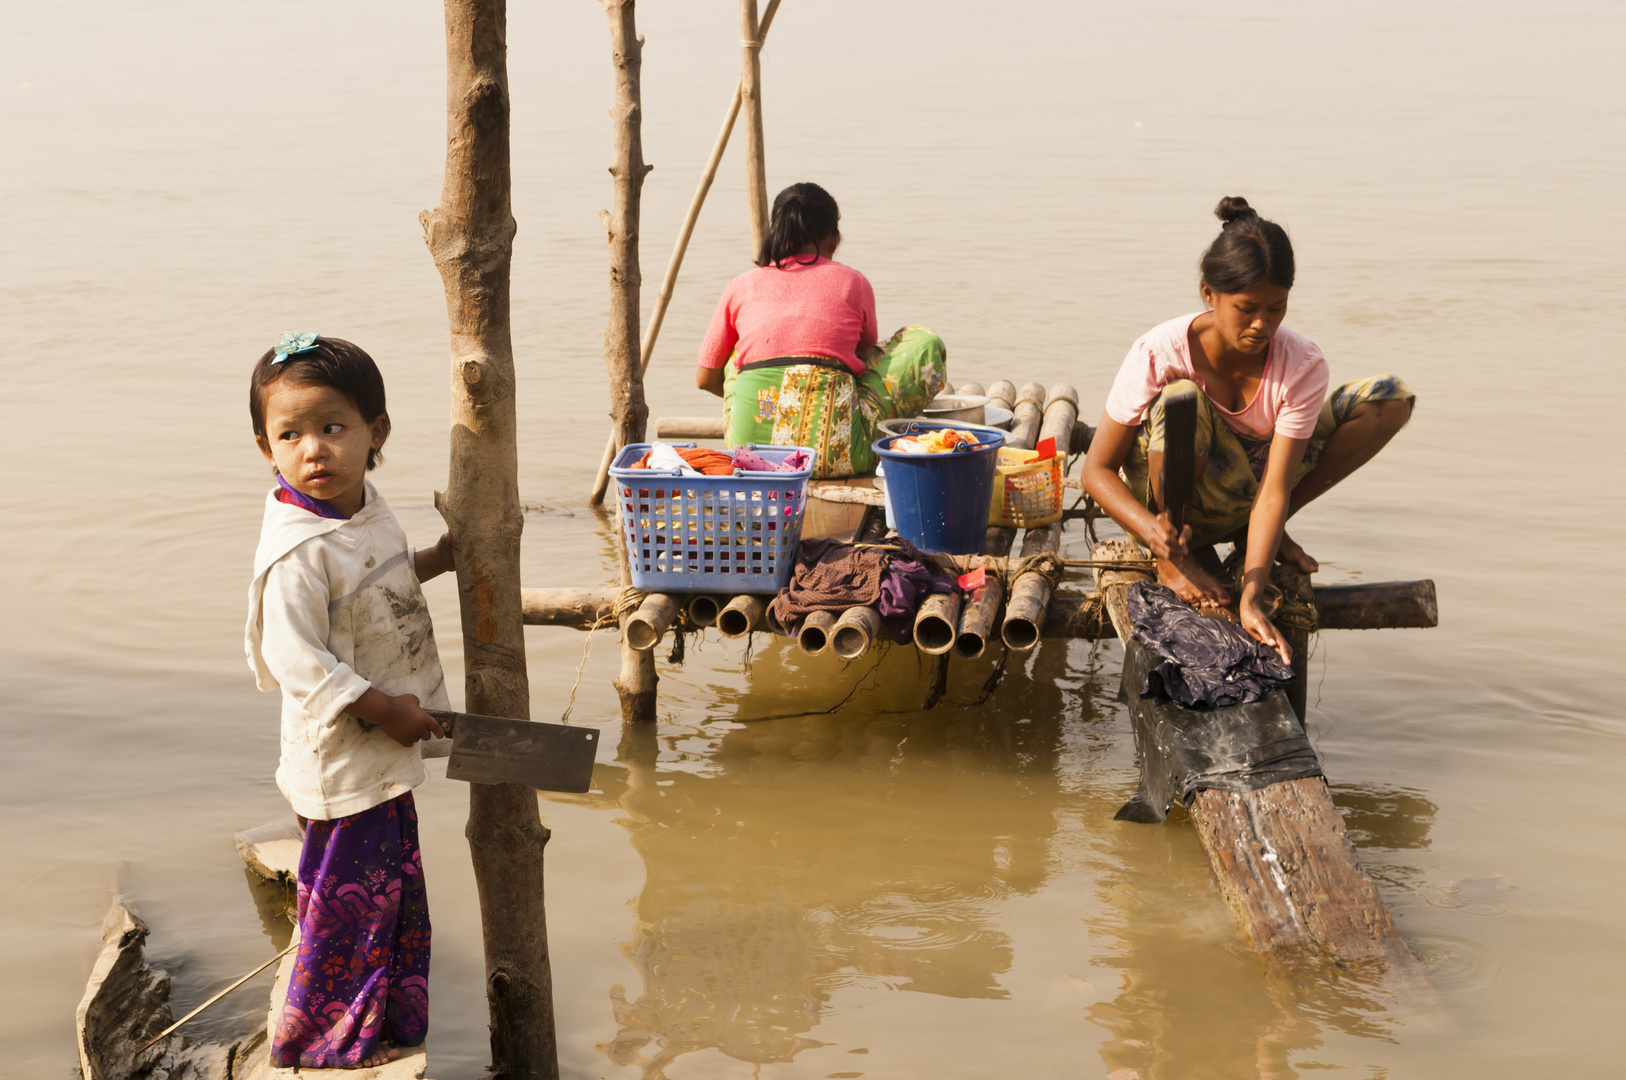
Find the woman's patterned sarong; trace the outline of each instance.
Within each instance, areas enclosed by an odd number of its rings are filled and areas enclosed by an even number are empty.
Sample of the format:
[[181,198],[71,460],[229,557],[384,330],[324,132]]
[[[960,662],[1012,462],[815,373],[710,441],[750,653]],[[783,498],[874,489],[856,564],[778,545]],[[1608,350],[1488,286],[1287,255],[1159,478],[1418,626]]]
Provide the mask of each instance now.
[[[1208,461],[1205,471],[1196,478],[1194,498],[1186,511],[1186,522],[1192,527],[1194,547],[1209,546],[1229,539],[1247,526],[1268,454],[1269,440],[1249,439],[1232,431],[1194,380],[1181,380],[1164,386],[1163,396],[1178,388],[1195,390],[1198,404],[1195,438],[1196,457]],[[1348,382],[1336,388],[1324,404],[1294,481],[1295,486],[1317,464],[1328,439],[1356,406],[1368,401],[1404,400],[1415,404],[1415,395],[1399,377],[1386,374]],[[1156,511],[1149,482],[1148,452],[1164,450],[1164,396],[1158,397],[1140,428],[1123,468],[1126,483],[1142,504]]]
[[896,332],[883,347],[865,351],[866,373],[859,379],[844,368],[836,370],[823,360],[802,365],[737,368],[732,357],[725,367],[724,404],[728,447],[748,445],[809,446],[818,452],[813,478],[857,476],[872,471],[876,460],[872,447],[881,420],[914,416],[946,385],[946,349],[940,337],[921,327],[907,327]]
[[371,809],[333,820],[312,820],[307,823],[297,877],[299,944],[287,995],[273,1033],[271,1059],[276,1067],[334,1068],[358,1066],[378,1052],[381,1043],[404,1047],[420,1045],[426,1036],[430,930],[413,797],[409,792]]

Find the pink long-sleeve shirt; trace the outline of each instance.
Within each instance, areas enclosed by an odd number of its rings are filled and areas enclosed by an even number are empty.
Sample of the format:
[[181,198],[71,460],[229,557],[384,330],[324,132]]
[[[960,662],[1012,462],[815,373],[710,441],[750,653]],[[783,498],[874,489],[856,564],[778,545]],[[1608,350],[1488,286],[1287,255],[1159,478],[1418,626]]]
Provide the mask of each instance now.
[[757,267],[733,279],[722,295],[699,351],[699,365],[704,368],[722,368],[736,351],[741,362],[788,356],[816,356],[840,361],[857,377],[867,370],[857,351],[876,345],[878,336],[874,291],[868,280],[857,270],[821,257],[808,264],[793,256],[779,267]]

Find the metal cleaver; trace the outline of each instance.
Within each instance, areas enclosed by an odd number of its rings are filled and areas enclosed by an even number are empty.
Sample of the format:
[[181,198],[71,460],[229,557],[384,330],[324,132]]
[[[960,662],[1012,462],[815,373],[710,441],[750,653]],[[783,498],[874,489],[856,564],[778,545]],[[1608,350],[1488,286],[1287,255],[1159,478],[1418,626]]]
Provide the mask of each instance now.
[[447,769],[447,778],[482,784],[516,783],[547,791],[583,793],[589,790],[597,743],[597,729],[473,714],[428,710],[452,736],[452,746]]

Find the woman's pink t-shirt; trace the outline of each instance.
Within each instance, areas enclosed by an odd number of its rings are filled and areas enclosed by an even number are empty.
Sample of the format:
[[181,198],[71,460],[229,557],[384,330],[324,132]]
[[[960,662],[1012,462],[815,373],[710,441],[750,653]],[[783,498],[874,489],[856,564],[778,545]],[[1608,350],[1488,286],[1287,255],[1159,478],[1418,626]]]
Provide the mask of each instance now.
[[861,376],[867,368],[856,352],[877,343],[877,320],[873,288],[861,272],[821,257],[808,264],[793,257],[779,266],[757,267],[733,279],[723,294],[699,351],[699,365],[704,368],[722,368],[737,350],[741,362],[789,356],[815,356],[841,361],[854,375]]
[[[1275,432],[1294,439],[1308,438],[1314,431],[1330,382],[1326,360],[1313,342],[1282,326],[1271,339],[1263,373],[1255,396],[1243,410],[1233,412],[1209,400],[1231,430],[1253,439],[1269,439]],[[1187,378],[1204,385],[1192,364],[1188,330],[1199,313],[1161,323],[1132,344],[1110,391],[1105,410],[1110,418],[1129,427],[1140,426],[1165,384]]]

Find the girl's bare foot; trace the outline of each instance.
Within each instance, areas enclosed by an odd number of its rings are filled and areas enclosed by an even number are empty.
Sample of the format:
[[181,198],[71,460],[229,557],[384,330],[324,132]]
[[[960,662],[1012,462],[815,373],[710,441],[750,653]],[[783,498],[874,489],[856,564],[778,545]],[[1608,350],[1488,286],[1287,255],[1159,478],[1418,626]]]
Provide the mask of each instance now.
[[379,1067],[399,1059],[402,1052],[400,1048],[384,1044],[380,1044],[378,1051],[373,1055],[364,1060],[359,1067],[366,1068],[372,1068]]
[[1157,560],[1158,580],[1173,591],[1183,601],[1197,607],[1220,607],[1228,603],[1229,599],[1225,591],[1215,579],[1198,565],[1195,559],[1188,556]]
[[1284,531],[1277,554],[1277,561],[1297,569],[1307,575],[1316,573],[1319,568],[1318,562]]

